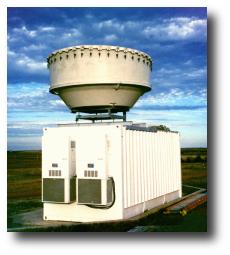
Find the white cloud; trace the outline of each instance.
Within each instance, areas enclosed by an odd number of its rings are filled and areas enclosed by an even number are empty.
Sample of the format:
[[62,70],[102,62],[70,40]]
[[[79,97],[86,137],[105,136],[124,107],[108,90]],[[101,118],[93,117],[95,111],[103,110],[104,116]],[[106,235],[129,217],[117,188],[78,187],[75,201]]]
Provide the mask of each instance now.
[[47,63],[44,61],[40,61],[33,59],[29,57],[23,53],[18,53],[8,49],[9,62],[11,65],[15,65],[16,68],[23,69],[24,72],[36,73],[39,72],[46,72],[47,70]]
[[42,44],[30,44],[32,45],[24,46],[22,49],[25,51],[34,51],[46,49],[46,45]]
[[114,29],[120,32],[123,32],[125,27],[125,25],[121,22],[120,22],[116,19],[110,19],[108,20],[102,21],[98,23],[97,23],[93,26],[99,29],[107,28],[112,29]]
[[186,61],[185,60],[184,65],[188,66],[192,65],[192,60],[190,59]]
[[179,88],[174,88],[169,90],[169,92],[162,92],[154,95],[147,96],[143,98],[140,98],[135,105],[135,107],[144,108],[148,109],[146,108],[153,106],[157,106],[162,107],[160,106],[179,107],[194,107],[203,105],[203,106],[207,105],[206,89],[203,89],[196,92],[192,90],[183,90]]
[[[49,93],[49,85],[45,83],[40,83],[42,84],[36,83],[10,83],[7,87],[7,107],[9,111],[18,112],[23,111],[24,113],[29,112],[33,112],[38,113],[39,111],[45,113],[47,116],[47,112],[62,111],[67,111],[67,108],[63,101],[57,96],[54,96]],[[51,119],[54,117],[52,115]]]
[[21,102],[23,101],[19,99],[32,98],[36,98],[40,97],[45,96],[48,90],[48,84],[47,86],[42,88],[38,86],[39,87],[31,85],[33,86],[24,87],[22,84],[21,88],[15,88],[9,84],[8,85],[8,97],[9,99],[13,99],[15,101],[9,100],[8,99],[8,103],[12,104],[16,103],[14,104],[27,103],[25,102]]
[[138,34],[140,33],[146,37],[150,38],[154,37],[157,41],[166,40],[188,40],[186,39],[202,40],[206,37],[207,23],[207,19],[201,19],[194,17],[175,17],[177,18],[164,19],[147,21],[149,20],[139,21],[131,20],[125,21],[121,21],[115,18],[102,21],[93,25],[95,29],[100,30],[109,31],[107,30],[115,31],[119,33],[124,33],[126,32]]
[[45,27],[40,27],[39,30],[43,32],[49,32],[54,31],[57,29],[54,27],[49,26]]
[[156,84],[163,86],[168,86],[166,87],[174,86],[172,87],[178,86],[185,85],[188,81],[193,82],[199,79],[204,81],[207,77],[207,68],[205,67],[200,67],[198,68],[188,64],[185,64],[181,67],[176,67],[178,68],[168,65],[167,65],[159,69],[154,71],[153,79],[153,83]]
[[65,104],[63,101],[59,100],[50,100],[50,102],[49,103],[53,106],[64,106]]
[[105,41],[108,42],[112,42],[117,40],[119,38],[114,34],[109,34],[111,35],[106,35],[104,38]]
[[21,55],[16,61],[15,63],[18,67],[23,68],[30,72],[38,72],[38,71],[42,72],[46,71],[47,67],[47,63],[45,62],[36,61],[36,60],[30,58],[30,57],[23,55]]
[[31,30],[26,27],[27,26],[21,26],[23,27],[15,28],[11,31],[14,31],[12,32],[18,34],[25,35],[32,38],[37,36],[40,33],[52,32],[56,30],[56,28],[51,26],[37,27],[37,29]]
[[23,26],[19,28],[14,28],[13,31],[14,32],[18,34],[23,34],[27,36],[32,38],[36,36],[37,35],[37,31],[35,30],[31,30],[27,29],[27,27],[25,26]]
[[15,57],[17,54],[13,51],[9,49],[8,48],[7,55],[11,57]]
[[19,137],[13,136],[8,136],[7,141],[7,146],[8,150],[23,150],[27,149],[32,150],[36,150],[41,149],[41,137],[40,135],[38,136],[23,136]]
[[12,43],[16,42],[19,38],[12,35],[13,34],[9,34],[8,33],[7,38],[8,43]]
[[93,19],[94,17],[95,16],[90,13],[87,13],[85,16],[85,18],[89,19]]
[[68,39],[72,40],[75,39],[79,39],[82,35],[81,31],[79,29],[73,28],[68,30],[67,28],[67,32],[63,34],[62,39],[67,40],[65,39],[70,40]]
[[199,69],[195,68],[190,72],[188,72],[186,73],[187,77],[195,78],[199,78],[203,76],[206,76],[207,72],[207,69],[205,68],[201,68]]
[[206,37],[207,24],[207,20],[205,19],[197,19],[193,17],[192,18],[182,17],[178,17],[176,18],[166,19],[160,24],[155,24],[147,25],[143,31],[143,34],[147,37],[153,37],[157,39],[174,40],[193,39],[197,39],[199,40]]
[[172,74],[176,74],[182,71],[180,70],[182,69],[176,68],[165,68],[164,67],[160,68],[157,72],[157,74],[165,75]]
[[15,129],[40,129],[45,126],[48,126],[60,124],[66,124],[66,121],[58,121],[58,122],[55,120],[40,120],[38,121],[19,121],[9,122],[7,125],[8,128]]
[[126,20],[125,25],[126,28],[135,29],[138,27],[140,27],[138,26],[142,23],[135,21],[127,21]]

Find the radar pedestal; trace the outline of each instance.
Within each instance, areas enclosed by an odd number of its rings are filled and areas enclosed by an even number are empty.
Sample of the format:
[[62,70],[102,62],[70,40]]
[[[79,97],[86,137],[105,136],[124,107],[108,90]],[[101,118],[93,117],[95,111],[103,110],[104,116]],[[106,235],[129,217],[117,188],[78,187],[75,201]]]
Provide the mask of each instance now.
[[110,120],[114,121],[115,120],[119,120],[126,121],[126,111],[122,112],[122,115],[115,114],[111,112],[111,108],[110,110],[109,108],[107,113],[102,113],[90,114],[86,115],[81,113],[77,113],[76,118],[76,122],[78,122],[80,120],[89,120],[93,122],[94,123],[95,121]]

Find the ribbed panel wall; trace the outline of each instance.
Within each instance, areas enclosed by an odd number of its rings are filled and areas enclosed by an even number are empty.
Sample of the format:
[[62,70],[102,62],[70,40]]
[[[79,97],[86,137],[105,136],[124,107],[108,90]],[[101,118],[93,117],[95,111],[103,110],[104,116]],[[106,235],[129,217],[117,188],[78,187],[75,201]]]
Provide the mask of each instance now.
[[181,174],[180,151],[180,147],[179,134],[171,132],[150,132],[127,130],[124,127],[123,132],[123,170],[124,208],[126,208],[141,203],[174,191],[181,189]]

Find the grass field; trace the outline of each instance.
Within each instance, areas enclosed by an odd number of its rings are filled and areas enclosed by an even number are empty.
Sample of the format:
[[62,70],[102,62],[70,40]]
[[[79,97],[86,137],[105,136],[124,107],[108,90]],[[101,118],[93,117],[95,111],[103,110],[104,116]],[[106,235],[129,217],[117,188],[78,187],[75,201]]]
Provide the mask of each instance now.
[[[41,198],[41,151],[16,151],[7,153],[8,176],[8,182],[7,186],[8,200],[8,228],[18,227],[23,226],[19,223],[15,224],[13,220],[15,216],[21,213],[30,211],[34,209],[42,207]],[[158,213],[148,216],[140,220],[130,222],[130,221],[114,223],[82,224],[83,225],[63,226],[43,229],[29,230],[32,231],[66,231],[99,232],[103,231],[110,232],[120,232],[127,231],[136,226],[145,226],[142,231],[153,232],[203,232],[207,231],[207,207],[205,203],[191,212],[185,217],[178,215],[169,216]],[[181,158],[182,162],[182,178],[183,184],[203,188],[207,188],[207,149],[198,149],[182,149],[182,154]],[[189,187],[183,187],[183,196],[194,191],[194,189]]]

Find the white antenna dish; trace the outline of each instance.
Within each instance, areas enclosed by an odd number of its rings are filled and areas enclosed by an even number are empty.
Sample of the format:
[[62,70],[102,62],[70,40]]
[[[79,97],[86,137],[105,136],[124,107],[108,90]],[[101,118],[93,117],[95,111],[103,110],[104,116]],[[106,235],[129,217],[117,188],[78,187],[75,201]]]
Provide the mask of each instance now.
[[133,49],[115,46],[93,45],[84,45],[66,48],[53,52],[47,59],[50,72],[50,78],[51,82],[50,89],[51,93],[59,95],[72,112],[98,113],[110,111],[115,112],[127,111],[133,106],[140,96],[146,92],[151,90],[150,80],[150,75],[152,68],[152,60],[147,54]]

